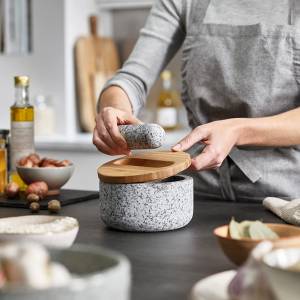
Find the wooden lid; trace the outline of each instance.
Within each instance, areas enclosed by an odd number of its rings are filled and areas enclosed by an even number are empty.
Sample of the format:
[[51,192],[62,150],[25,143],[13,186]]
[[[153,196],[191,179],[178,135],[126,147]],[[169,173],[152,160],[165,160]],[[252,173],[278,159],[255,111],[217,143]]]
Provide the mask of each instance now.
[[139,183],[164,179],[172,176],[188,168],[191,163],[190,155],[184,152],[171,152],[167,151],[163,152],[159,151],[149,152],[141,153],[130,156],[126,156],[106,163],[98,169],[98,176],[102,182],[111,183]]

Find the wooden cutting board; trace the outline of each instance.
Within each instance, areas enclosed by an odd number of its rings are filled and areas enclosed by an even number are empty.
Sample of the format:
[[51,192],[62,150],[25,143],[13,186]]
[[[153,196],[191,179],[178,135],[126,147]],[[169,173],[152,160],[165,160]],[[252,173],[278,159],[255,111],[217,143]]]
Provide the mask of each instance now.
[[101,166],[98,170],[98,176],[102,182],[111,183],[139,183],[160,180],[173,176],[186,169],[190,166],[191,162],[190,155],[184,152],[172,152],[166,151],[164,152],[156,151],[154,152],[139,153],[135,155],[123,157],[109,162]]
[[97,16],[90,16],[90,28],[91,34],[87,37],[80,37],[75,44],[75,57],[76,79],[79,114],[80,124],[83,131],[92,132],[95,126],[96,106],[99,95],[105,82],[113,76],[120,67],[120,61],[116,45],[111,38],[104,38],[97,35]]

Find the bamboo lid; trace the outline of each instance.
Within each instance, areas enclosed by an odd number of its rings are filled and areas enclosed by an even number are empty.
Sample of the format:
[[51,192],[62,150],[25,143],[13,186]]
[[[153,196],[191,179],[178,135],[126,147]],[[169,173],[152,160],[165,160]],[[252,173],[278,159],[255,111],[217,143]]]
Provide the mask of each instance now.
[[130,156],[126,156],[106,163],[98,168],[98,176],[102,182],[111,183],[139,183],[160,180],[173,176],[186,169],[190,166],[191,162],[190,155],[184,152],[157,151],[153,152],[140,153]]

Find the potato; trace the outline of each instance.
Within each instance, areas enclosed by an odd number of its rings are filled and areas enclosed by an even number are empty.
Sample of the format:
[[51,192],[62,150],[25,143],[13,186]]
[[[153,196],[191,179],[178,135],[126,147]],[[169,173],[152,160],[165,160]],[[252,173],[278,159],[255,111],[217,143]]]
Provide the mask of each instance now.
[[39,182],[35,182],[30,184],[27,188],[26,191],[26,195],[32,194],[36,194],[37,195],[42,199],[47,195],[48,191],[48,186],[46,182],[40,181]]
[[23,158],[19,160],[18,165],[22,167],[26,167],[31,168],[34,166],[33,162],[27,157],[23,157]]
[[58,213],[61,209],[61,205],[60,201],[55,199],[56,200],[53,200],[49,201],[48,206],[48,210],[52,213]]
[[40,209],[40,204],[37,202],[32,202],[31,204],[30,202],[30,207],[29,207],[32,213],[38,213]]
[[37,153],[33,153],[31,154],[27,157],[27,158],[32,161],[33,165],[38,166],[41,160],[38,154]]
[[14,182],[12,182],[8,184],[5,189],[5,193],[8,198],[13,198],[17,196],[19,192],[19,188],[20,189],[18,184]]
[[37,202],[40,200],[40,199],[39,195],[31,193],[29,194],[28,194],[26,198],[28,203]]
[[71,162],[68,160],[64,160],[59,163],[63,166],[67,166],[71,165]]
[[20,166],[24,166],[26,163],[28,159],[27,157],[23,157],[18,161],[18,165]]
[[56,163],[57,161],[53,159],[43,158],[45,159],[41,159],[43,160],[41,161],[39,166],[42,167],[48,167],[48,168],[50,167],[54,168],[52,167],[56,167]]
[[35,153],[33,153],[29,155],[20,159],[18,163],[19,166],[24,167],[33,168],[31,167],[51,168],[63,167],[71,165],[71,162],[68,160],[58,160],[47,158],[46,157],[41,159],[39,155]]

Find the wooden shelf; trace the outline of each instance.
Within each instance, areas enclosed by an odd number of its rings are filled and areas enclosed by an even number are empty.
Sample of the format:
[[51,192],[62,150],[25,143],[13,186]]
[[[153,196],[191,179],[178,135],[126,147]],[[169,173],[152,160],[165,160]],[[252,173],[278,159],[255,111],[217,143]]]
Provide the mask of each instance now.
[[96,0],[97,5],[99,9],[104,10],[123,9],[143,8],[144,7],[148,8],[152,6],[154,2],[154,0],[138,0],[126,1],[118,0],[114,1],[110,0],[111,1]]

